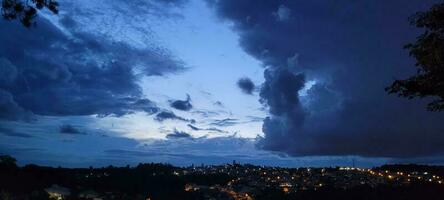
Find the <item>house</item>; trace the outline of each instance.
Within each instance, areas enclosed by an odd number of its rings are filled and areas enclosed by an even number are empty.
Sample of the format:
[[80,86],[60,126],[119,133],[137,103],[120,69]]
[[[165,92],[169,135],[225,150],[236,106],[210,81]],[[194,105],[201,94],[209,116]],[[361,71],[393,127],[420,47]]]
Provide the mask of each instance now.
[[62,187],[58,185],[55,184],[50,187],[45,189],[45,191],[50,195],[48,196],[52,199],[62,200],[66,198],[66,197],[70,195],[70,190],[68,188]]

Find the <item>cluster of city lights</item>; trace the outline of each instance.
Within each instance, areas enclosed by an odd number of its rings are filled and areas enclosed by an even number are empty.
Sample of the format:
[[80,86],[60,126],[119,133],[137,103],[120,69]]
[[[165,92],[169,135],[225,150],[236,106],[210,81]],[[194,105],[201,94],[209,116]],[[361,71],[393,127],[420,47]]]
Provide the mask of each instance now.
[[347,171],[353,171],[366,172],[372,175],[383,177],[384,177],[390,180],[397,180],[402,179],[408,181],[406,182],[411,182],[415,180],[420,181],[427,181],[432,183],[443,184],[444,182],[442,178],[442,177],[436,175],[432,175],[427,172],[417,172],[407,173],[398,171],[395,173],[396,172],[391,172],[388,170],[378,171],[370,169],[357,168],[349,167],[342,167],[338,169],[340,170]]
[[233,166],[194,168],[188,172],[201,174],[224,173],[233,176],[226,185],[217,185],[212,187],[195,185],[189,185],[184,189],[190,192],[214,190],[227,194],[235,199],[250,199],[255,190],[260,190],[266,188],[273,188],[278,189],[286,193],[291,193],[302,190],[317,190],[326,187],[331,187],[343,189],[347,189],[362,185],[366,185],[370,187],[377,187],[380,185],[391,184],[399,186],[413,183],[442,184],[444,185],[442,177],[426,172],[407,172],[399,170],[391,171],[387,170],[353,167],[325,168],[298,168],[294,169],[280,168],[256,168],[252,166],[231,165]]

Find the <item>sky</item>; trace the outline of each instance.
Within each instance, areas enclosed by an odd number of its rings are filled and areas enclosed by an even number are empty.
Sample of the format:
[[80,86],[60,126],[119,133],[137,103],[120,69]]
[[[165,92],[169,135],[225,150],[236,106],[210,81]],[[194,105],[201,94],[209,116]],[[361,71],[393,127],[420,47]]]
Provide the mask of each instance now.
[[416,12],[425,10],[438,1],[426,0],[401,1],[292,0],[261,1],[253,0],[118,0],[76,1],[60,0],[60,12],[56,15],[44,10],[40,12],[33,27],[25,28],[19,22],[0,20],[0,144],[0,153],[15,156],[21,165],[30,163],[53,166],[80,167],[136,164],[142,162],[160,162],[183,166],[194,164],[221,164],[236,161],[250,164],[294,167],[351,165],[353,161],[360,166],[373,166],[389,163],[413,163],[444,164],[444,113],[425,111],[426,99],[407,100],[388,94],[383,90],[396,78],[404,78],[415,72],[414,61],[402,47],[415,39],[421,31],[409,25],[408,17]]

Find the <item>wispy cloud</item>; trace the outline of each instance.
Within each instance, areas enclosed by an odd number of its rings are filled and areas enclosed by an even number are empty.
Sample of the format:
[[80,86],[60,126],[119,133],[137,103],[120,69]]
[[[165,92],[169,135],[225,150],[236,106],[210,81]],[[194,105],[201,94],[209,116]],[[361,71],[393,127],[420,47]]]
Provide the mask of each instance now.
[[224,119],[212,120],[214,121],[209,124],[211,125],[223,127],[233,126],[239,123],[239,120],[237,119],[230,118],[226,118]]
[[193,130],[196,131],[206,131],[213,132],[224,133],[228,133],[228,131],[226,131],[216,128],[213,127],[209,128],[199,128],[193,125],[189,124],[187,126]]
[[7,128],[4,128],[0,127],[0,134],[2,134],[6,136],[13,137],[30,138],[34,137],[33,136],[29,134],[24,133],[15,131],[15,130]]

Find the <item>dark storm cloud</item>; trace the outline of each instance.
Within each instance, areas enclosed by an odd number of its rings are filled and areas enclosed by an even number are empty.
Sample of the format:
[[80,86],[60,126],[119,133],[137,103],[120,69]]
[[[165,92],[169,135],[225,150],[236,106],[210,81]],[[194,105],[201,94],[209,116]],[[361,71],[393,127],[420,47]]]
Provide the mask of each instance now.
[[182,117],[178,116],[174,113],[170,111],[164,111],[157,113],[154,119],[160,122],[162,122],[166,120],[177,120],[186,122],[195,123],[195,120],[193,119],[186,119]]
[[170,102],[170,106],[176,109],[184,111],[188,111],[192,109],[191,99],[189,95],[187,93],[187,99],[185,100],[171,100]]
[[402,46],[415,38],[418,32],[409,26],[407,18],[418,11],[427,9],[434,1],[430,0],[400,1],[351,1],[341,0],[289,1],[279,0],[275,1],[235,0],[214,1],[208,0],[209,4],[222,19],[233,22],[233,28],[240,35],[239,43],[245,51],[262,62],[266,69],[264,74],[265,80],[261,90],[261,101],[269,110],[269,116],[264,120],[263,131],[265,135],[258,145],[262,148],[295,156],[320,155],[353,155],[377,157],[408,157],[438,155],[444,153],[443,114],[426,112],[422,101],[410,101],[390,96],[384,92],[384,88],[396,77],[405,77],[414,70],[414,64]]
[[12,94],[7,91],[0,89],[0,119],[9,120],[21,120],[28,121],[33,120],[34,116],[31,112],[27,111],[21,107],[15,102]]
[[167,134],[166,137],[168,139],[192,139],[192,136],[189,134],[183,131],[174,130],[173,133]]
[[264,73],[265,81],[262,87],[260,94],[262,103],[268,105],[270,114],[277,116],[284,116],[294,121],[289,121],[288,123],[293,125],[302,124],[304,120],[305,114],[301,106],[299,98],[299,91],[304,87],[305,77],[303,74],[296,74],[287,69],[283,68],[279,68],[275,69],[267,69]]
[[68,124],[64,124],[66,125],[61,125],[59,128],[59,133],[66,134],[86,134],[82,132],[78,129],[72,125]]
[[79,31],[74,21],[68,18],[62,19],[63,32],[47,20],[39,18],[38,26],[30,30],[24,28],[17,23],[0,20],[0,72],[0,119],[11,120],[26,120],[32,118],[32,114],[54,116],[80,115],[119,116],[140,111],[154,114],[158,109],[154,103],[144,97],[138,83],[140,75],[151,76],[177,72],[184,69],[183,63],[170,54],[168,50],[158,47],[140,49],[121,42]]
[[316,112],[326,112],[339,107],[340,105],[340,95],[329,88],[328,87],[327,85],[323,84],[316,84],[306,91],[306,95],[304,99],[304,103],[309,107],[311,111]]
[[246,78],[242,78],[238,80],[237,85],[245,94],[249,94],[249,95],[253,94],[254,88],[255,90],[255,85],[251,80],[251,79],[244,77]]

